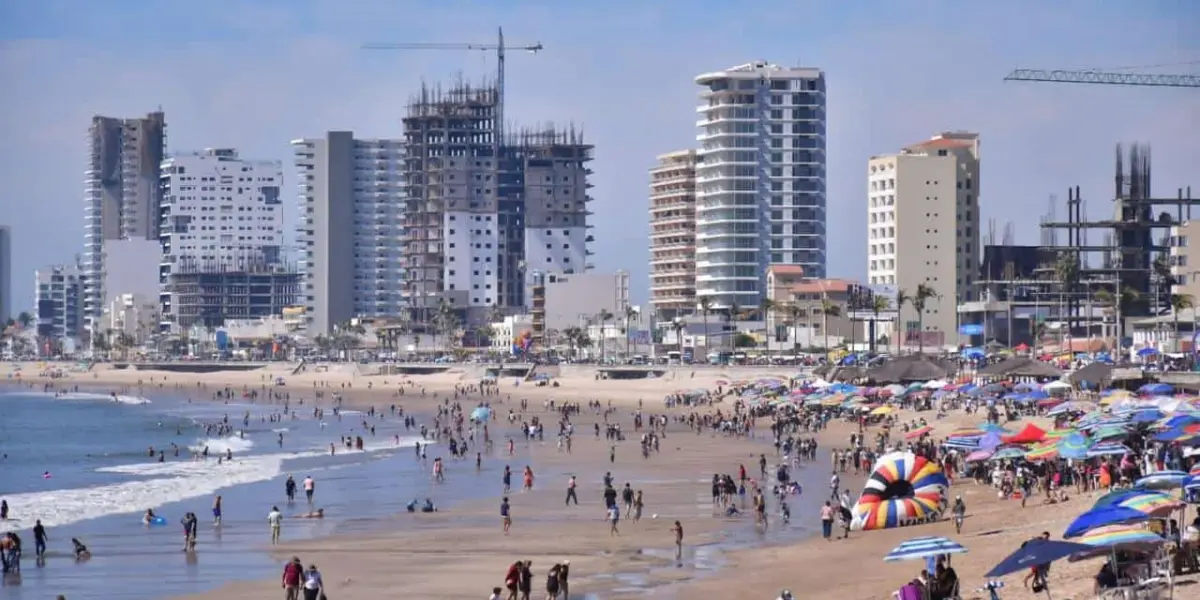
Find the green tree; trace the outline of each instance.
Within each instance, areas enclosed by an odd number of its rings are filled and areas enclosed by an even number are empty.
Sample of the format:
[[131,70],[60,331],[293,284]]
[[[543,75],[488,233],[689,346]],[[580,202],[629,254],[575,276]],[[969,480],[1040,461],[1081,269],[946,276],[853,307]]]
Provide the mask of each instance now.
[[[895,331],[897,356],[901,355],[901,347],[902,341],[907,341],[908,331],[907,323],[902,321],[901,313],[905,305],[912,305],[913,297],[903,289],[898,289],[896,299],[896,305],[897,311]],[[903,324],[903,331],[901,328]]]
[[939,296],[933,288],[924,283],[920,283],[912,300],[913,308],[917,313],[918,318],[919,336],[919,353],[923,354],[924,330],[924,315],[927,305],[929,299],[939,298]]
[[704,338],[705,338],[704,351],[706,357],[709,351],[709,339],[708,316],[712,312],[714,303],[711,297],[707,296],[699,298],[698,307],[702,314]]

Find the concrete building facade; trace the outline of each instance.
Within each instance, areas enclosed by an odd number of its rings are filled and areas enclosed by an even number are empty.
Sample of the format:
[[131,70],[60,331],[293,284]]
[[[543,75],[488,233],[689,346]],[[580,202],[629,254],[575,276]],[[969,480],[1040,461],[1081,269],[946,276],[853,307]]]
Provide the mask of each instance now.
[[612,324],[624,323],[626,308],[630,307],[629,273],[623,270],[610,273],[600,273],[596,272],[571,274],[551,273],[544,275],[545,301],[545,328],[560,330],[570,327],[581,327],[595,320],[602,310],[613,314]]
[[696,308],[696,174],[697,154],[695,150],[682,150],[658,156],[656,167],[650,169],[650,303],[659,318],[670,320],[692,313]]
[[528,271],[538,269],[548,272],[581,273],[587,269],[587,244],[591,238],[587,222],[588,180],[592,149],[574,129],[523,130],[507,135],[502,141],[497,134],[498,94],[493,86],[476,87],[463,83],[445,90],[424,88],[411,100],[404,118],[406,195],[402,252],[405,270],[404,293],[414,325],[429,324],[441,304],[449,305],[466,323],[483,323],[494,308],[524,307]]
[[57,341],[80,340],[84,333],[83,297],[85,288],[83,268],[78,264],[49,266],[35,271],[35,304],[34,313],[38,337]]
[[5,225],[0,225],[0,327],[10,319],[14,318],[17,314],[13,305],[12,292],[12,282],[13,278],[12,269],[12,244],[11,229]]
[[760,61],[698,76],[695,81],[705,89],[700,95],[699,120],[696,208],[696,296],[712,298],[715,306],[756,306],[766,293],[766,268],[772,264],[799,264],[814,278],[826,276],[826,83],[823,71],[813,68],[786,68]]
[[404,181],[403,144],[400,140],[378,139],[357,139],[349,131],[331,131],[321,138],[299,139],[292,142],[298,179],[300,216],[297,231],[299,250],[299,269],[304,278],[300,302],[305,308],[306,328],[312,335],[329,333],[335,326],[357,316],[392,317],[399,315],[403,306],[402,293],[404,274],[401,257],[403,243]]
[[[287,276],[295,272],[284,267],[283,246],[284,214],[281,190],[283,179],[281,162],[241,159],[234,149],[208,149],[201,152],[173,156],[163,161],[161,168],[160,244],[162,256],[158,271],[161,329],[165,332],[177,331],[194,324],[195,318],[179,319],[183,316],[204,315],[204,322],[219,324],[228,318],[241,318],[252,309],[227,301],[236,296],[236,285],[229,288],[231,296],[218,296],[221,302],[209,302],[203,294],[186,293],[187,284],[200,275],[229,276],[236,274],[272,277],[277,273]],[[232,309],[234,314],[220,313]],[[185,325],[181,320],[194,321]],[[186,304],[199,301],[200,305]]]
[[1200,244],[1200,220],[1189,220],[1170,228],[1168,242],[1169,249],[1168,262],[1174,282],[1171,293],[1175,295],[1185,295],[1190,296],[1193,302],[1200,303],[1200,255],[1195,258],[1191,257],[1191,250]]
[[957,305],[971,300],[980,262],[980,142],[978,134],[965,132],[948,132],[935,135],[930,140],[906,147],[900,153],[872,157],[868,162],[868,280],[871,285],[894,285],[911,297],[923,283],[937,294],[927,300],[922,332],[912,303],[906,303],[900,314],[900,334],[905,345],[917,345],[923,335],[925,347],[957,344],[958,338]]
[[[129,267],[113,261],[106,261],[106,244],[112,241],[129,240],[158,240],[160,199],[159,173],[166,147],[166,128],[164,112],[153,112],[144,117],[131,119],[94,116],[89,131],[89,161],[85,175],[85,239],[82,263],[84,274],[84,317],[88,325],[98,324],[110,295],[104,288],[109,269],[124,270]],[[112,293],[126,293],[128,289]]]

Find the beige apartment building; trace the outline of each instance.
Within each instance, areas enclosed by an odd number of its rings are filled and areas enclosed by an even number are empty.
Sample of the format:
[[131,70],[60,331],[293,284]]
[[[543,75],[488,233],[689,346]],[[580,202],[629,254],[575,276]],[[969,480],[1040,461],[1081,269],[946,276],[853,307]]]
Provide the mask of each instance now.
[[683,150],[657,156],[658,164],[650,170],[650,303],[659,317],[668,320],[695,312],[696,308],[696,227],[695,170],[697,159],[696,150]]
[[980,259],[979,239],[980,141],[978,134],[959,131],[940,133],[929,140],[906,147],[898,153],[872,157],[868,163],[868,283],[875,286],[892,286],[912,297],[921,283],[930,287],[938,294],[926,302],[923,332],[919,334],[918,318],[911,304],[905,304],[900,313],[900,329],[904,345],[916,346],[923,335],[926,348],[959,343],[956,304],[971,299],[972,285],[977,276]]
[[[782,327],[790,331],[789,339],[793,339],[801,346],[824,346],[827,325],[830,346],[834,346],[851,341],[864,342],[862,322],[856,323],[850,319],[850,300],[852,292],[859,283],[843,279],[805,279],[803,268],[798,265],[771,265],[767,272],[767,295],[776,304],[768,319],[768,330],[775,331]],[[825,316],[822,310],[826,303],[836,308],[837,315]]]
[[1194,302],[1200,302],[1200,255],[1195,258],[1191,258],[1190,253],[1191,248],[1200,243],[1200,220],[1189,220],[1170,228],[1168,244],[1170,248],[1168,260],[1175,283],[1172,289],[1172,294],[1183,295],[1190,295]]

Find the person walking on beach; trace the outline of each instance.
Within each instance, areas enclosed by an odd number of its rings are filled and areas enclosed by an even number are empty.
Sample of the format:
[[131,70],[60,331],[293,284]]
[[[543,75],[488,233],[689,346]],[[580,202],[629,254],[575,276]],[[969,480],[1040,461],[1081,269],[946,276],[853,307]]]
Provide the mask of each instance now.
[[299,557],[294,557],[284,567],[281,580],[281,585],[285,592],[285,600],[299,600],[301,581],[303,574],[303,567]]
[[505,465],[502,477],[503,491],[504,494],[509,494],[511,487],[511,479],[512,475],[510,467],[507,465]]
[[221,524],[222,512],[222,496],[218,495],[215,498],[212,510],[214,521],[214,526],[218,528]]
[[506,496],[501,499],[500,512],[502,518],[503,532],[504,536],[509,534],[512,522],[511,517],[511,509],[508,497]]
[[289,474],[285,483],[285,492],[288,504],[292,504],[296,495],[297,485],[293,477]]
[[608,509],[608,519],[610,522],[610,536],[615,535],[619,536],[620,534],[618,529],[618,525],[620,520],[620,510],[617,504],[613,502]]
[[309,568],[304,574],[304,581],[303,588],[304,600],[318,600],[324,596],[322,577],[315,564],[310,564]]
[[832,472],[830,486],[831,492],[830,499],[835,501],[839,500],[839,492],[840,478],[836,470]]
[[834,511],[830,501],[826,501],[820,511],[820,516],[822,527],[822,537],[828,541],[831,539],[834,516]]
[[279,543],[281,535],[281,525],[283,516],[277,507],[273,506],[267,517],[271,535],[271,544],[275,545]]
[[681,561],[682,555],[682,545],[684,532],[680,521],[676,520],[672,528],[677,552],[676,553],[676,559]]
[[962,528],[965,517],[966,507],[961,495],[957,495],[954,504],[952,508],[952,512],[956,533],[962,534],[961,533]]
[[312,505],[313,500],[313,496],[315,489],[315,482],[311,476],[306,476],[303,482],[304,491],[306,496],[307,502]]
[[39,518],[35,523],[33,530],[35,545],[35,556],[37,560],[42,560],[45,558],[46,548],[48,537],[45,528]]
[[575,504],[578,505],[578,501],[576,489],[577,485],[577,481],[576,476],[572,475],[569,479],[567,486],[567,492],[565,504],[570,505],[571,501],[574,500]]
[[198,520],[194,513],[188,511],[181,521],[183,527],[185,540],[183,551],[188,552],[194,552],[196,543]]

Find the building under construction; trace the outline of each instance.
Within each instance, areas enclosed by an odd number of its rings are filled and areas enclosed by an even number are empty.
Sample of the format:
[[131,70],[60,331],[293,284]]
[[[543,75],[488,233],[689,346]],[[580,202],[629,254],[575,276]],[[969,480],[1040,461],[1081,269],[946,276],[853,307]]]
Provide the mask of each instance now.
[[203,268],[198,264],[180,263],[171,273],[160,294],[162,333],[171,333],[198,327],[215,328],[224,325],[227,320],[258,319],[282,314],[284,309],[296,303],[300,294],[301,276],[295,269],[275,264],[246,265],[242,268]]
[[1168,313],[1173,284],[1170,261],[1172,228],[1191,219],[1191,207],[1200,201],[1192,198],[1190,188],[1177,190],[1174,197],[1154,197],[1151,187],[1152,176],[1150,148],[1142,145],[1116,148],[1111,217],[1094,220],[1087,219],[1087,203],[1078,187],[1068,189],[1065,221],[1056,216],[1059,207],[1052,196],[1049,213],[1042,219],[1039,246],[1014,246],[1011,231],[1006,230],[1004,244],[986,245],[979,282],[982,301],[960,306],[960,323],[984,325],[984,337],[1012,344],[1036,342],[1039,335],[1063,339],[1110,338],[1117,333],[1115,312],[1126,318]]
[[449,305],[465,324],[484,322],[495,309],[525,307],[526,268],[555,272],[581,272],[587,268],[588,168],[592,149],[575,129],[517,130],[506,134],[498,127],[500,94],[494,84],[485,82],[481,87],[460,81],[447,88],[424,86],[411,98],[403,121],[406,145],[405,171],[406,191],[402,260],[406,270],[404,290],[414,328],[430,325],[441,304]]

